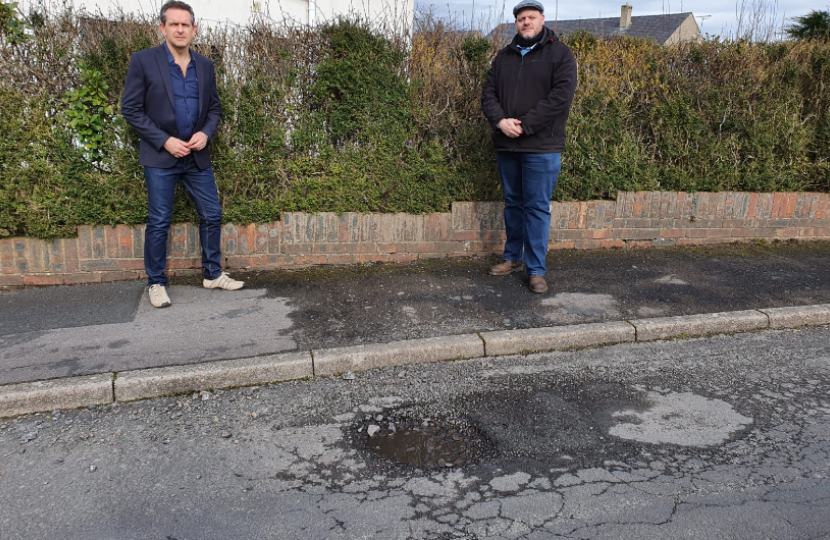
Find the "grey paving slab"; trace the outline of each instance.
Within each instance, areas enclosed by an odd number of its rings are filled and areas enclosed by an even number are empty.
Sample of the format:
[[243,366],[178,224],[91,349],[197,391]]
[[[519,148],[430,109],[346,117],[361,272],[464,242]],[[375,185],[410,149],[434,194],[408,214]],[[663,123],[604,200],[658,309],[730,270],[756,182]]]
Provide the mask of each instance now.
[[144,281],[126,281],[122,282],[66,286],[38,287],[11,290],[0,293],[0,336],[30,332],[41,332],[56,329],[132,322],[145,288]]
[[292,326],[286,299],[271,297],[263,289],[245,289],[231,292],[173,285],[170,289],[173,306],[163,309],[152,308],[147,301],[140,302],[133,321],[57,329],[0,336],[0,384],[109,371],[116,371],[247,357],[296,349],[296,343],[286,331]]

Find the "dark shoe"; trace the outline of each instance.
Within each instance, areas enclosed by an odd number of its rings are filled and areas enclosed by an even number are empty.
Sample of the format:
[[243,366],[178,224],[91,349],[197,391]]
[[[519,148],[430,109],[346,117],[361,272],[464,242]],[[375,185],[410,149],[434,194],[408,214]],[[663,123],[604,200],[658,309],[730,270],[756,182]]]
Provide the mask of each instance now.
[[508,275],[514,272],[520,271],[523,267],[523,263],[520,261],[505,261],[501,263],[494,266],[489,270],[489,274],[493,276],[501,276]]
[[543,276],[539,275],[531,275],[530,277],[529,288],[531,292],[536,293],[544,293],[548,291],[548,286]]

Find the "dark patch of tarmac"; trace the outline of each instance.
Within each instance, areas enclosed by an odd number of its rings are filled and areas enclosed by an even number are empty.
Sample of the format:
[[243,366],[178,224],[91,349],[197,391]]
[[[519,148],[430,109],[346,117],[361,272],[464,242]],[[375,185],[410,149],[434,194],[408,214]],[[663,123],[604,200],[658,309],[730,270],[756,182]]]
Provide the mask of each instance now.
[[495,257],[432,260],[403,265],[369,264],[345,267],[252,273],[244,276],[248,287],[265,288],[272,297],[288,297],[294,323],[293,337],[301,349],[393,341],[506,329],[551,326],[789,306],[830,303],[830,242],[743,244],[712,247],[635,250],[559,251],[549,253],[547,278],[551,289],[544,295],[529,293],[524,272],[502,277],[488,276],[487,269],[499,260]]

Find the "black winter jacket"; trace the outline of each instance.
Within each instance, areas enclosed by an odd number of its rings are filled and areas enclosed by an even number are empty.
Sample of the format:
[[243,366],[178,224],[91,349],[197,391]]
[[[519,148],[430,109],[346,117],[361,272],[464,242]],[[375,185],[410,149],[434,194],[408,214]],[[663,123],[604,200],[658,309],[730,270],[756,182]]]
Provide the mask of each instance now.
[[[493,62],[483,89],[482,110],[494,128],[493,141],[496,150],[532,153],[561,153],[565,146],[565,128],[577,83],[577,63],[569,47],[560,41],[553,31],[543,26],[541,42],[523,57],[517,46],[518,34],[508,46],[500,51]],[[519,118],[524,133],[515,139],[509,138],[496,127],[503,118]]]

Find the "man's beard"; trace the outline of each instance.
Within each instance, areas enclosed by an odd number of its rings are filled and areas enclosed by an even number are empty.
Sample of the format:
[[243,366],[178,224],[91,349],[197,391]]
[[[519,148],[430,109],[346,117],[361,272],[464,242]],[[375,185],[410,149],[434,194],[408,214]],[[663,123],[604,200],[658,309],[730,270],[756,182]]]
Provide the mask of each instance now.
[[543,29],[533,36],[528,38],[524,38],[520,32],[518,35],[517,44],[523,47],[529,47],[537,43],[540,39],[543,33]]

